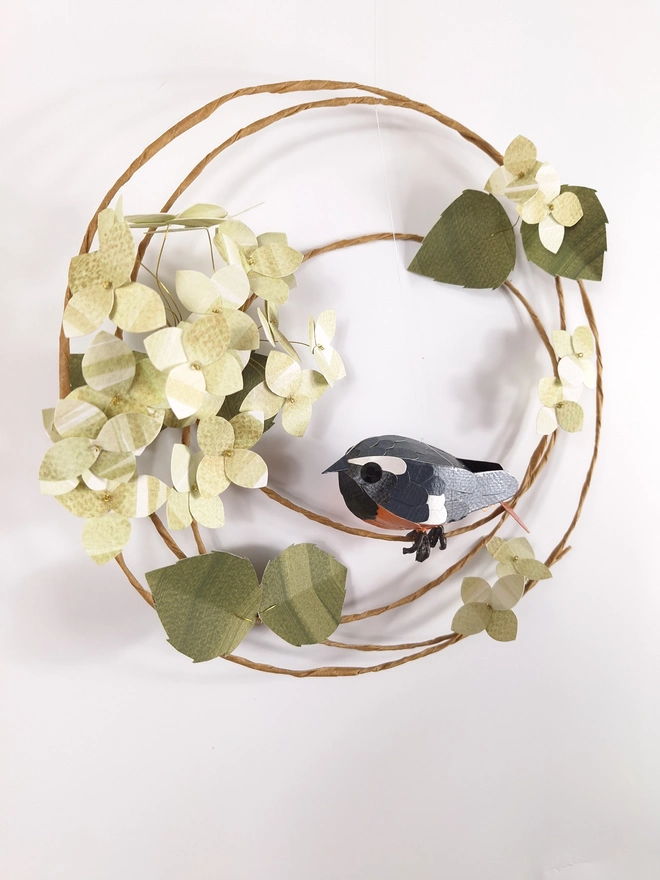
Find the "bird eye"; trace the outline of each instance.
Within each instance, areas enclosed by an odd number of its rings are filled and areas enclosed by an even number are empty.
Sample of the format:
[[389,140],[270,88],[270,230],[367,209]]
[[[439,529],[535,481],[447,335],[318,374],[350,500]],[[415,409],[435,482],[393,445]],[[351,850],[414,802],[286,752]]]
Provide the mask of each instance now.
[[370,462],[362,466],[360,473],[361,479],[366,483],[372,484],[378,482],[382,476],[382,468],[376,462]]

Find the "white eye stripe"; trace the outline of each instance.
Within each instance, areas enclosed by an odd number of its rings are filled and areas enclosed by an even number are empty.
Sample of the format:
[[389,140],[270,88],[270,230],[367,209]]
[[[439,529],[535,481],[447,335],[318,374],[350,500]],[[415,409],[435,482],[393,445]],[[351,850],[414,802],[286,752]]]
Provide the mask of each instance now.
[[376,456],[374,457],[364,457],[349,459],[349,463],[360,466],[372,463],[379,465],[381,469],[390,473],[398,475],[405,473],[407,470],[407,465],[404,459],[393,456]]

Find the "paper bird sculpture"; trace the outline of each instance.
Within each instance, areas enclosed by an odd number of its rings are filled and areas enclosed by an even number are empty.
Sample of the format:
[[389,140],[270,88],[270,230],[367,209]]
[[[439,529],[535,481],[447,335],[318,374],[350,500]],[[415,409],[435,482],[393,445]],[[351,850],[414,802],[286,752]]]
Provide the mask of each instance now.
[[396,435],[369,437],[355,445],[341,458],[323,472],[338,474],[339,487],[348,509],[356,516],[370,525],[389,530],[411,530],[408,536],[414,544],[403,549],[403,553],[415,553],[417,561],[422,562],[427,559],[433,547],[447,548],[444,523],[458,521],[475,511],[500,503],[527,532],[526,527],[506,503],[518,490],[518,481],[496,463],[457,458],[446,452],[422,442]]

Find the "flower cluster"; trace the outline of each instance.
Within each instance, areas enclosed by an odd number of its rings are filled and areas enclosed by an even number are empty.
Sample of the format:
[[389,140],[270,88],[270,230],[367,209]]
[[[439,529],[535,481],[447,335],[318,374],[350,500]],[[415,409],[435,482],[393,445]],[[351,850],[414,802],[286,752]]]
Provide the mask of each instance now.
[[504,163],[493,172],[485,186],[485,190],[495,195],[505,196],[516,203],[517,210],[523,221],[529,224],[538,224],[540,241],[549,252],[557,253],[563,241],[565,228],[574,226],[583,216],[583,210],[577,195],[571,192],[562,192],[559,174],[553,166],[538,161],[536,146],[524,136],[518,136],[508,146],[504,155]]
[[[284,305],[296,283],[294,273],[304,259],[281,232],[257,235],[218,205],[198,204],[180,213],[124,216],[120,204],[100,212],[98,219],[99,250],[72,258],[69,273],[70,298],[63,316],[63,330],[69,338],[97,332],[81,359],[81,376],[72,380],[72,392],[43,414],[44,427],[53,442],[38,471],[42,493],[55,497],[70,512],[85,519],[82,544],[99,565],[120,554],[130,538],[132,518],[153,515],[166,501],[168,526],[176,531],[196,522],[213,529],[224,525],[224,506],[219,496],[231,483],[249,489],[267,485],[267,463],[252,449],[280,410],[285,431],[302,437],[310,420],[312,403],[346,371],[340,357],[331,345],[335,323],[334,311],[323,312],[316,321],[310,318],[310,350],[321,370],[302,370],[296,350],[279,328],[278,307]],[[175,273],[176,300],[154,271],[157,290],[133,281],[137,253],[131,228],[167,234],[178,229],[215,229],[213,242],[224,263],[209,276],[189,268]],[[137,457],[167,428],[187,428],[197,423],[197,453],[181,442],[173,445],[170,486],[150,475],[137,475]],[[100,329],[108,317],[120,330],[143,335],[144,351],[134,350],[120,336]],[[262,344],[258,325],[247,310],[259,298],[265,310],[255,307],[271,350],[267,358],[256,352]],[[259,370],[264,382],[253,381]],[[181,306],[190,313],[184,320]]]
[[566,330],[553,331],[552,338],[553,347],[558,360],[558,377],[544,377],[539,381],[538,394],[542,406],[537,417],[537,432],[542,435],[551,434],[559,427],[568,432],[577,432],[583,429],[584,412],[578,401],[583,387],[593,389],[596,385],[596,371],[592,359],[595,348],[594,338],[589,326],[579,326],[571,336]]

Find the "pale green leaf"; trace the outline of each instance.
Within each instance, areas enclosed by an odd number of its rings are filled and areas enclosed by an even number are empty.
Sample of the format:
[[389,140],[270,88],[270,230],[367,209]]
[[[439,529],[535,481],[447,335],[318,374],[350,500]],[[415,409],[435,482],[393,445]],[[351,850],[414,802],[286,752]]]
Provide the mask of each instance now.
[[90,518],[102,516],[110,510],[110,497],[107,493],[92,491],[86,486],[81,484],[68,493],[57,496],[57,501],[74,515],[79,517]]
[[118,483],[127,482],[133,477],[136,467],[135,455],[131,452],[117,452],[101,451],[98,457],[88,471],[102,483],[102,488],[107,488],[108,483]]
[[515,613],[511,610],[494,610],[486,627],[486,631],[491,638],[500,641],[510,641],[515,640],[517,635],[518,623]]
[[180,492],[173,488],[168,495],[166,510],[168,528],[173,531],[186,529],[191,525],[193,517],[189,505],[189,492]]
[[230,484],[229,478],[227,477],[225,465],[226,458],[223,456],[205,455],[198,467],[196,477],[196,484],[201,495],[205,497],[212,497],[220,494],[225,491]]
[[151,361],[158,371],[164,371],[169,370],[175,366],[185,363],[188,359],[183,346],[183,330],[179,327],[168,327],[153,333],[144,340],[145,349]]
[[177,366],[170,370],[165,383],[165,389],[168,403],[177,418],[184,419],[196,414],[203,403],[206,386],[205,376],[201,369],[195,366],[185,363]]
[[265,419],[271,418],[279,412],[284,402],[284,398],[270,391],[263,381],[252,389],[245,397],[241,405],[241,411],[248,412],[262,412]]
[[552,333],[552,345],[558,360],[573,353],[573,348],[571,336],[566,330],[554,330]]
[[219,359],[208,365],[203,367],[203,372],[207,390],[216,395],[223,397],[241,390],[243,385],[242,369],[240,365],[232,353],[227,352]]
[[535,145],[528,139],[519,134],[509,145],[506,150],[504,156],[504,167],[515,176],[522,175],[529,173],[535,164],[537,157],[537,151]]
[[554,377],[544,377],[540,379],[538,386],[538,397],[542,404],[547,407],[554,407],[562,400],[564,395],[563,390],[563,386],[560,380]]
[[167,373],[158,370],[149,358],[145,357],[137,361],[135,376],[128,395],[135,401],[145,406],[160,409],[164,409],[168,407],[166,392]]
[[224,316],[228,326],[230,335],[228,344],[230,349],[241,351],[250,351],[259,348],[260,343],[258,327],[250,316],[241,311],[228,311],[224,311]]
[[297,394],[285,400],[281,412],[281,418],[282,426],[286,432],[293,436],[302,437],[305,433],[310,421],[312,413],[312,401],[307,396]]
[[281,278],[272,278],[252,272],[248,276],[252,292],[258,297],[263,299],[280,305],[287,302],[289,297],[289,285]]
[[482,603],[471,602],[462,606],[458,609],[453,618],[451,625],[452,631],[465,636],[476,634],[482,631],[487,627],[493,612],[488,604]]
[[240,413],[231,419],[231,425],[234,432],[234,443],[235,447],[248,449],[253,447],[262,436],[264,427],[263,420],[247,412]]
[[581,355],[585,358],[592,358],[595,348],[594,336],[590,328],[584,325],[576,328],[572,336],[572,348],[576,354]]
[[567,432],[578,432],[582,430],[584,419],[584,411],[578,402],[563,400],[556,408],[557,419],[560,426]]
[[490,604],[491,589],[489,584],[485,579],[478,577],[465,577],[462,582],[461,589],[461,595],[462,601],[467,604],[472,602]]
[[[103,261],[99,251],[77,255],[70,260],[68,278],[68,286],[73,294],[85,289],[103,285],[107,280],[104,274]],[[105,289],[111,290],[111,284]]]
[[551,578],[553,574],[548,567],[538,560],[534,559],[526,559],[520,558],[515,564],[517,571],[526,578],[534,581]]
[[62,438],[67,437],[85,437],[91,439],[95,438],[107,420],[105,414],[97,407],[84,401],[68,397],[57,402],[54,412],[53,426]]

